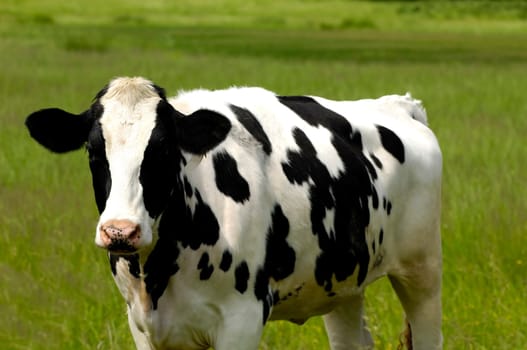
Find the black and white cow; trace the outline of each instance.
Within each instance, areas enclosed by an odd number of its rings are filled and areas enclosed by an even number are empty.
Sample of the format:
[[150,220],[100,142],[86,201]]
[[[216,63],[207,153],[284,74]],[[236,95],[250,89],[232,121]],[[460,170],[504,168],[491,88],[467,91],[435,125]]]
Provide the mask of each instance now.
[[404,308],[411,331],[413,349],[441,349],[441,278],[440,203],[442,156],[433,132],[426,125],[426,114],[419,101],[407,96],[387,96],[376,99],[340,102],[309,96],[280,96],[260,88],[233,88],[217,91],[195,90],[167,99],[163,90],[144,78],[115,78],[98,94],[90,108],[77,116],[59,109],[44,109],[31,114],[25,122],[33,138],[52,151],[61,153],[87,146],[99,218],[95,236],[96,245],[107,249],[114,278],[128,306],[128,321],[138,349],[257,349],[264,324],[270,320],[289,320],[300,324],[313,315],[323,315],[332,349],[367,349],[374,345],[365,323],[363,300],[365,286],[383,276],[388,276]]

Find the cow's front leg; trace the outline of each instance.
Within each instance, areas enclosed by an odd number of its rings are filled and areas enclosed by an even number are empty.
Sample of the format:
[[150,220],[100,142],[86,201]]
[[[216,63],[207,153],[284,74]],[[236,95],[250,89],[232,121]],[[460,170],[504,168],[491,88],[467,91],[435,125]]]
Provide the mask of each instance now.
[[146,335],[145,333],[141,332],[138,328],[131,315],[131,311],[132,310],[128,309],[128,317],[129,327],[133,337],[136,347],[137,350],[150,350],[154,349],[153,345],[151,344],[150,340]]
[[264,324],[263,320],[262,303],[256,301],[249,304],[238,304],[230,308],[227,312],[218,330],[214,346],[214,350],[257,350]]

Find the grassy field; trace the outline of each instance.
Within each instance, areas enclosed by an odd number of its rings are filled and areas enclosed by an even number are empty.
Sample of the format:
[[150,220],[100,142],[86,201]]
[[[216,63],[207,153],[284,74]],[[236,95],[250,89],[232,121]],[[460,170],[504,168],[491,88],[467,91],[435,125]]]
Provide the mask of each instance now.
[[[443,242],[444,256],[444,332],[446,349],[524,349],[527,342],[527,190],[520,180],[527,171],[525,140],[527,129],[527,3],[517,1],[407,2],[294,1],[229,1],[121,1],[111,4],[107,1],[5,0],[0,3],[0,348],[5,349],[133,349],[126,321],[125,306],[113,282],[105,253],[93,245],[93,232],[97,217],[86,158],[82,150],[64,157],[49,154],[30,140],[23,126],[24,117],[38,108],[57,106],[79,112],[87,107],[95,93],[112,77],[122,75],[145,75],[172,93],[196,87],[219,88],[234,85],[260,85],[284,94],[315,94],[337,99],[354,99],[408,91],[425,102],[431,126],[439,137],[444,155]],[[378,349],[394,349],[403,323],[402,311],[386,280],[378,282],[367,289],[367,308],[370,326]],[[321,318],[314,318],[302,327],[280,322],[268,325],[260,349],[328,349]]]

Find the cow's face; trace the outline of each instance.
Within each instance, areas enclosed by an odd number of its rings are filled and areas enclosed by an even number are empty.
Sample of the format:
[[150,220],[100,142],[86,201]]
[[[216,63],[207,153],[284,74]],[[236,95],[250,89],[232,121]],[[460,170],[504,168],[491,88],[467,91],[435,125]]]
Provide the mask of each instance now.
[[96,244],[114,251],[133,251],[149,245],[152,241],[152,228],[154,221],[162,212],[174,187],[177,176],[176,168],[179,162],[175,145],[176,139],[172,117],[173,111],[164,97],[162,90],[151,85],[120,79],[113,82],[101,92],[97,102],[100,106],[100,114],[94,123],[88,136],[87,143],[96,201],[101,214],[97,228],[95,240]]
[[183,165],[182,151],[192,154],[203,154],[222,141],[230,129],[230,122],[224,117],[212,111],[200,110],[187,117],[174,110],[165,97],[163,90],[143,78],[119,78],[114,80],[98,94],[95,101],[89,110],[79,115],[74,115],[58,109],[49,109],[38,111],[29,116],[26,123],[33,137],[44,146],[55,152],[64,152],[79,148],[85,143],[88,151],[96,202],[100,213],[95,239],[96,244],[115,253],[132,253],[151,245],[154,238],[153,229],[156,220],[162,213],[172,195],[177,195],[178,172]]

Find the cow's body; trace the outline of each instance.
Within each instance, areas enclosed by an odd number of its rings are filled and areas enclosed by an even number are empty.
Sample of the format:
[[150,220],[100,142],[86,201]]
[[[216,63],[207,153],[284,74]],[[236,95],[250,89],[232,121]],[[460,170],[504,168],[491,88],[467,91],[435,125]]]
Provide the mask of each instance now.
[[[128,305],[129,323],[138,348],[145,349],[256,349],[263,326],[269,320],[281,319],[301,323],[313,315],[324,315],[333,349],[365,348],[373,344],[364,323],[362,302],[364,287],[381,276],[388,275],[403,305],[412,329],[414,349],[441,348],[441,248],[439,232],[441,169],[441,153],[433,133],[426,126],[426,117],[420,103],[407,96],[389,96],[374,100],[337,102],[315,97],[281,97],[260,88],[235,88],[219,91],[199,90],[183,93],[167,101],[161,89],[142,79],[116,79],[99,94],[80,128],[88,143],[96,198],[101,215],[96,235],[97,244],[108,249],[115,280]],[[66,151],[80,145],[58,146],[38,135],[43,127],[58,110],[44,110],[27,119],[34,137],[53,151]],[[61,119],[74,118],[61,112]]]

